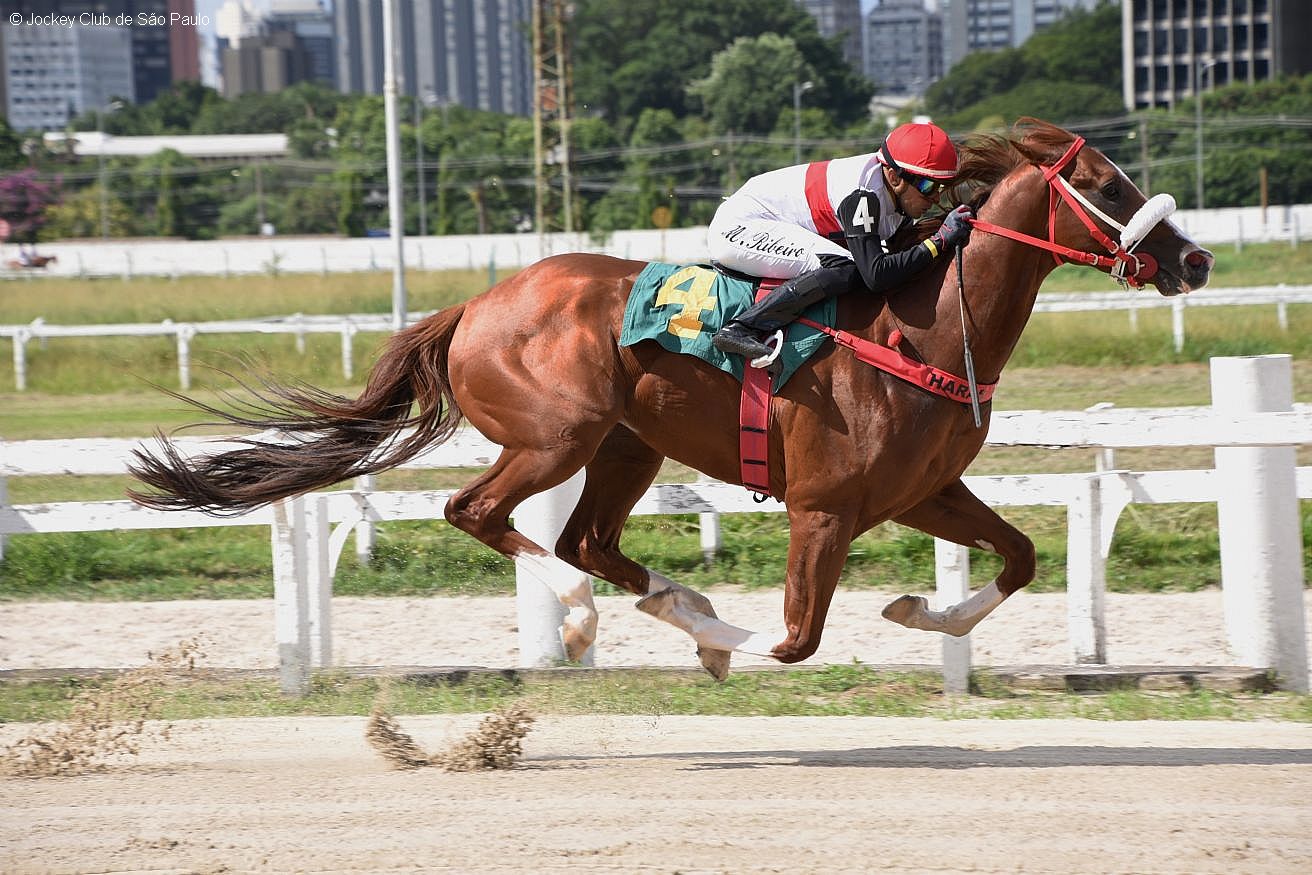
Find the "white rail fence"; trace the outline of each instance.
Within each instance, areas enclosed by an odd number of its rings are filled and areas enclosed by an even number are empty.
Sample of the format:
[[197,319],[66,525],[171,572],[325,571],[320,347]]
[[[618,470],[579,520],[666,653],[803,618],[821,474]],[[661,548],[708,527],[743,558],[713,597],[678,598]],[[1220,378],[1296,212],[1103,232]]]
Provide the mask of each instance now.
[[[237,238],[212,241],[153,240],[73,240],[42,244],[41,253],[58,257],[43,273],[76,277],[120,277],[126,281],[141,276],[220,275],[355,272],[393,269],[393,248],[386,238],[292,237]],[[664,230],[623,230],[595,236],[587,233],[454,235],[405,238],[403,257],[407,266],[419,269],[515,268],[531,264],[554,252],[598,252],[632,259],[698,261],[708,258],[705,226]],[[1312,227],[1312,204],[1177,211],[1171,220],[1202,245],[1231,244],[1240,249],[1247,242],[1287,242],[1295,248]],[[35,272],[0,271],[0,277],[31,278]]]
[[[295,314],[263,319],[187,323],[103,324],[57,325],[38,319],[24,325],[0,325],[0,337],[11,338],[15,389],[26,392],[28,382],[29,343],[76,337],[173,336],[176,348],[179,387],[185,391],[191,388],[191,343],[199,335],[238,334],[293,334],[299,352],[304,353],[307,334],[338,334],[340,338],[342,375],[347,381],[354,377],[354,337],[360,332],[385,333],[392,331],[390,314],[317,315]],[[1126,311],[1132,331],[1138,331],[1138,311],[1171,308],[1173,347],[1179,353],[1185,344],[1185,309],[1197,307],[1274,305],[1279,329],[1288,332],[1288,306],[1312,303],[1312,285],[1278,285],[1207,290],[1207,294],[1166,298],[1150,292],[1054,293],[1041,294],[1034,309],[1038,313]],[[411,323],[428,314],[418,311],[408,316]]]
[[[994,446],[1074,447],[1101,450],[1136,447],[1215,447],[1214,469],[1134,472],[1105,470],[1083,473],[966,477],[967,486],[991,506],[1066,506],[1068,513],[1067,599],[1071,661],[1099,665],[1107,660],[1104,612],[1105,566],[1118,517],[1129,504],[1208,502],[1219,504],[1225,620],[1232,655],[1239,664],[1274,669],[1287,689],[1307,690],[1308,664],[1304,631],[1302,545],[1297,501],[1312,498],[1312,468],[1296,468],[1294,446],[1312,443],[1312,405],[1292,406],[1292,369],[1288,355],[1213,359],[1214,407],[996,412],[987,442]],[[374,524],[386,521],[439,519],[450,491],[374,491],[367,482],[348,490],[309,494],[239,517],[217,518],[198,513],[154,511],[123,500],[8,506],[4,496],[4,477],[48,474],[122,474],[136,440],[89,440],[0,442],[0,539],[6,534],[255,525],[271,527],[275,588],[275,630],[282,687],[291,694],[305,690],[313,666],[332,666],[332,579],[339,556],[354,531],[357,551],[367,558]],[[720,513],[782,512],[779,503],[759,504],[742,488],[718,482],[653,485],[634,510],[635,515],[699,513],[703,523],[703,547],[714,550]],[[520,577],[520,665],[548,665],[562,658],[554,599],[540,582]],[[471,431],[406,465],[421,468],[481,467],[490,464],[500,449]],[[970,586],[967,548],[936,542],[937,599],[944,604],[959,602]],[[965,690],[971,663],[969,639],[944,638],[944,676],[949,690]],[[527,519],[527,505],[519,509],[518,526],[532,526],[540,540],[553,542],[574,499],[567,497],[553,509],[547,497],[547,524]],[[225,446],[214,438],[182,441],[189,450],[212,452]]]

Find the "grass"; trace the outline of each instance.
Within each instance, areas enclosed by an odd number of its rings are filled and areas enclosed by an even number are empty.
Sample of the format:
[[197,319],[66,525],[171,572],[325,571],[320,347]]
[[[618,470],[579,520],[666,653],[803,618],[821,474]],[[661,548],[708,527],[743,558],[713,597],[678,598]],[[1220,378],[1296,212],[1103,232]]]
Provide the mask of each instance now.
[[[1243,287],[1284,284],[1306,284],[1312,281],[1312,246],[1291,247],[1288,243],[1249,243],[1239,247],[1229,244],[1212,247],[1216,260],[1210,283],[1211,287]],[[1104,291],[1117,289],[1113,280],[1100,272],[1076,265],[1063,265],[1052,272],[1045,281],[1042,292],[1086,291]],[[1155,294],[1150,289],[1143,294]]]
[[[1201,405],[1211,402],[1206,355],[1293,352],[1295,400],[1312,399],[1312,306],[1289,307],[1290,332],[1280,333],[1273,308],[1197,308],[1187,317],[1188,345],[1180,356],[1171,351],[1169,312],[1141,311],[1137,334],[1119,314],[1038,314],[1023,339],[995,397],[998,409],[1080,409],[1102,401],[1124,407]],[[272,589],[267,529],[243,528],[36,535],[9,537],[0,569],[0,599],[137,599],[270,597]],[[139,437],[194,421],[197,414],[146,384],[175,385],[175,350],[167,339],[53,339],[45,350],[30,344],[29,393],[0,392],[0,436],[7,440],[82,437]],[[116,281],[39,280],[7,284],[0,299],[0,325],[44,317],[49,322],[116,322],[256,317],[292,313],[384,312],[390,305],[390,276],[383,274]],[[507,593],[513,590],[513,569],[504,559],[439,522],[383,524],[374,561],[366,567],[355,563],[348,549],[335,581],[336,592],[355,595],[422,595],[436,593]],[[637,518],[629,524],[623,544],[632,557],[700,588],[724,583],[777,587],[786,564],[787,530],[782,514],[744,514],[722,519],[723,552],[711,566],[703,563],[695,517]],[[1216,585],[1220,572],[1213,506],[1130,507],[1117,529],[1106,575],[1113,591],[1195,590]],[[379,334],[357,342],[357,378],[348,384],[341,378],[337,337],[309,337],[302,355],[291,337],[201,336],[193,344],[193,360],[233,368],[234,354],[258,361],[280,376],[304,379],[348,395],[359,391]],[[932,572],[932,540],[889,523],[852,544],[844,586],[928,585]],[[1218,253],[1217,284],[1312,283],[1312,248],[1271,244]],[[1004,514],[1037,541],[1040,591],[1065,587],[1065,515],[1061,508],[1017,508]],[[11,477],[7,499],[14,504],[120,498],[129,481],[114,477]],[[1086,471],[1093,467],[1091,452],[1016,448],[985,450],[968,474]],[[481,290],[487,278],[480,270],[411,275],[411,301],[416,310],[441,307]],[[1135,470],[1211,466],[1210,450],[1121,450],[1116,464]],[[469,480],[474,472],[392,472],[379,478],[382,489],[452,488]],[[1063,267],[1052,275],[1046,288],[1111,287],[1110,281],[1094,272]],[[214,402],[231,380],[195,369],[196,397]],[[994,556],[972,556],[972,576],[981,583],[997,572]],[[1303,523],[1309,581],[1312,576],[1312,514],[1304,510]],[[13,384],[12,358],[0,352],[0,386]],[[660,479],[688,480],[692,472],[671,463]]]
[[[987,672],[976,672],[976,696],[944,696],[940,679],[930,672],[887,672],[856,664],[818,669],[737,673],[721,684],[706,677],[642,671],[535,674],[514,678],[478,674],[455,684],[388,680],[389,711],[400,714],[464,713],[487,712],[519,700],[536,714],[598,714],[766,716],[877,716],[1010,719],[1073,718],[1100,720],[1275,720],[1312,723],[1312,696],[1281,693],[1269,694],[1226,693],[1203,690],[1182,693],[1127,690],[1093,694],[1072,694],[1006,689],[991,681]],[[327,672],[315,676],[309,694],[299,699],[281,695],[274,680],[225,680],[206,677],[202,669],[197,678],[161,684],[153,697],[152,714],[163,720],[233,717],[325,716],[366,716],[380,690],[380,681]],[[0,684],[0,723],[54,721],[66,718],[76,697],[93,696],[106,681],[68,677],[56,680]]]

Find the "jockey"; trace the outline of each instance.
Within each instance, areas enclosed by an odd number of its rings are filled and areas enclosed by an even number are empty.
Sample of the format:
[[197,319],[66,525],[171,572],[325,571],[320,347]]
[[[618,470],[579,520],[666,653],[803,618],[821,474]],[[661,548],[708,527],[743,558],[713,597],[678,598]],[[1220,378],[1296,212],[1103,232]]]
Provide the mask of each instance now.
[[713,262],[747,274],[788,280],[714,334],[713,343],[721,351],[755,359],[771,353],[760,337],[794,320],[805,307],[855,288],[879,291],[899,285],[969,238],[972,209],[964,204],[949,212],[940,229],[928,239],[900,252],[889,251],[888,239],[935,204],[957,175],[957,152],[945,132],[934,124],[904,124],[892,131],[877,152],[776,170],[751,178],[719,207],[709,227],[709,249]]

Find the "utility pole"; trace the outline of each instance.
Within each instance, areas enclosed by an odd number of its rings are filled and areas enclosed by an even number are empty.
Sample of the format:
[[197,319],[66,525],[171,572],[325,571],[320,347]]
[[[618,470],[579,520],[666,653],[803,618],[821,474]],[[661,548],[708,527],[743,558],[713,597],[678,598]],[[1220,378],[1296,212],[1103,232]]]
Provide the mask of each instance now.
[[400,162],[400,146],[397,95],[396,54],[397,28],[393,0],[382,0],[384,68],[383,92],[384,96],[389,212],[389,233],[394,255],[393,269],[392,326],[395,332],[406,326],[408,304],[404,263],[404,234],[402,196],[403,177]]
[[[1217,61],[1200,61],[1195,64],[1195,91],[1196,161],[1196,208],[1200,210],[1204,208],[1203,139],[1203,123],[1202,118],[1203,92],[1202,87],[1203,75],[1209,70],[1216,66]],[[1212,81],[1215,86],[1215,74]]]
[[534,0],[532,19],[534,62],[534,85],[533,104],[535,171],[535,222],[543,256],[549,252],[549,232],[555,229],[574,230],[571,160],[569,136],[572,102],[572,77],[566,29],[567,19],[566,0]]

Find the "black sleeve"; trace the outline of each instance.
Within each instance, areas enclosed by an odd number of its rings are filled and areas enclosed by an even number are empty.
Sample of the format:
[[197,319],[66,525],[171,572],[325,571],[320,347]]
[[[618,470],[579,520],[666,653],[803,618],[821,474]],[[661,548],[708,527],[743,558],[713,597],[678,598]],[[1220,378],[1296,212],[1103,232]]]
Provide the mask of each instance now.
[[838,207],[837,215],[849,249],[866,286],[873,291],[882,291],[898,286],[929,266],[934,260],[934,254],[922,242],[900,252],[890,252],[887,243],[879,234],[880,207],[876,193],[858,189],[847,196]]

